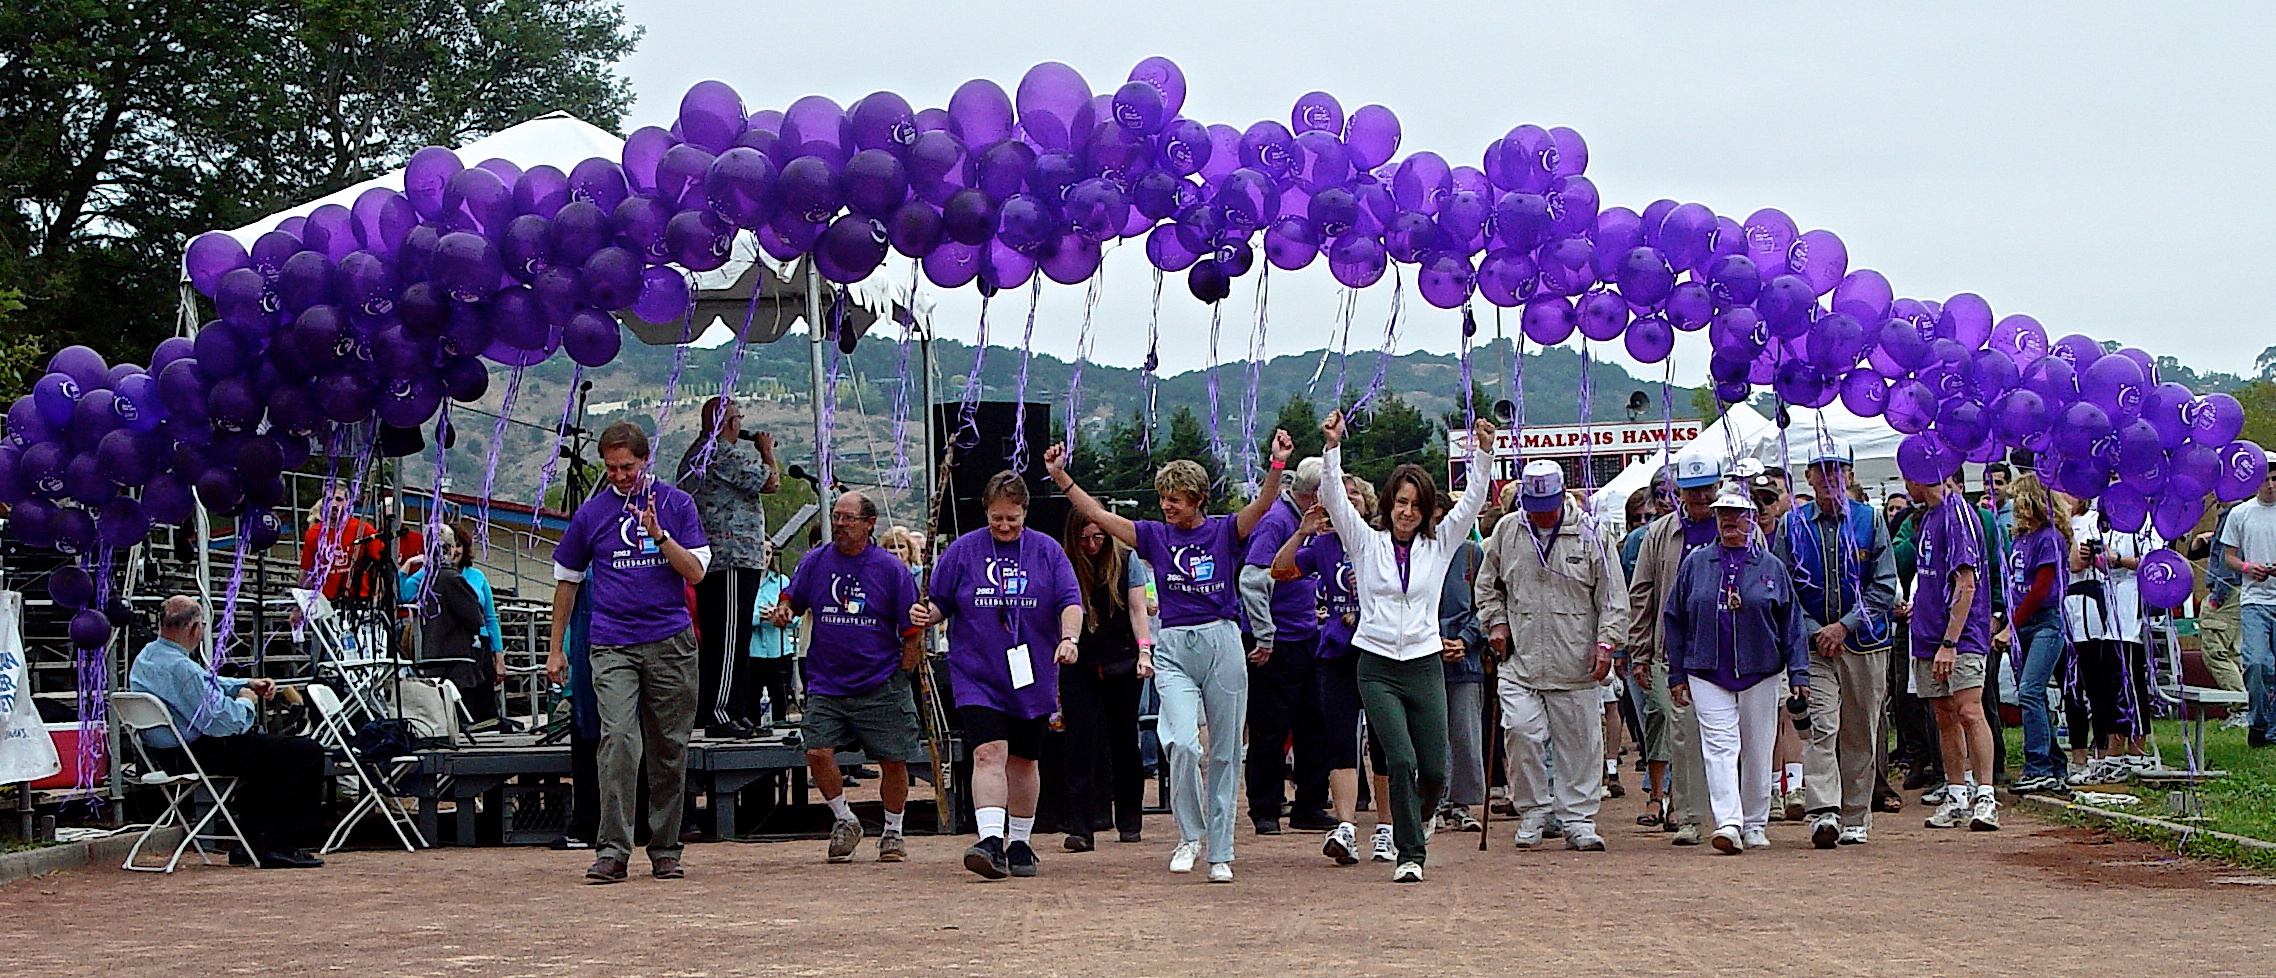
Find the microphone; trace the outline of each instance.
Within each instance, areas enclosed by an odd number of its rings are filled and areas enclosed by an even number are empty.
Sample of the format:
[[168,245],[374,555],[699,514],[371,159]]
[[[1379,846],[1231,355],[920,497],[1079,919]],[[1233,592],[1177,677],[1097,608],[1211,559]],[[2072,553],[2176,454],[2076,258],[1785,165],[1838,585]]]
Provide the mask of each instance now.
[[816,491],[818,497],[820,493],[818,478],[797,464],[793,464],[788,467],[786,474],[789,478],[805,482]]

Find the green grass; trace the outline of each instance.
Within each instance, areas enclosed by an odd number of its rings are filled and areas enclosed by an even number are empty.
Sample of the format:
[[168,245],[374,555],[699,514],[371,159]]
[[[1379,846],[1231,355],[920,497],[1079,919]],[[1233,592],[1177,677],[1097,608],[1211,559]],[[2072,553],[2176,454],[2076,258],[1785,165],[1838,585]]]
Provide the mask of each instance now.
[[[2226,777],[2207,782],[2200,790],[2204,813],[2210,820],[2198,824],[2210,829],[2276,843],[2276,747],[2257,749],[2246,747],[2246,731],[2221,729],[2215,723],[2207,726],[2203,767],[2228,772]],[[2174,719],[2154,722],[2156,739],[2168,767],[2186,767],[2184,724]],[[2143,802],[2128,812],[2167,819],[2166,790],[2139,785],[2097,787],[2090,790],[2137,795]],[[2022,764],[2020,727],[2005,729],[2009,771],[2020,772]],[[2256,865],[2276,867],[2276,855],[2261,853],[2239,860]]]
[[30,841],[14,838],[0,838],[0,854],[5,854],[49,847],[58,844],[50,841]]

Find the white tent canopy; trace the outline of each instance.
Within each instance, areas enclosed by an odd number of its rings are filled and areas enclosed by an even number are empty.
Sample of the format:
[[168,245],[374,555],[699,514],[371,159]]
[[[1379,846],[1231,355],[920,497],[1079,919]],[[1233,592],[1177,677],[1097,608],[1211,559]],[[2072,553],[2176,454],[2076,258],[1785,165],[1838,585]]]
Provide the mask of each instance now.
[[[1728,465],[1733,458],[1747,456],[1764,431],[1769,431],[1775,437],[1776,426],[1745,404],[1735,404],[1728,407],[1723,417],[1703,428],[1699,436],[1674,452],[1674,460],[1707,455],[1721,459]],[[1590,497],[1590,512],[1603,525],[1624,525],[1624,508],[1628,496],[1649,484],[1654,474],[1670,463],[1668,453],[1664,450],[1631,464]]]

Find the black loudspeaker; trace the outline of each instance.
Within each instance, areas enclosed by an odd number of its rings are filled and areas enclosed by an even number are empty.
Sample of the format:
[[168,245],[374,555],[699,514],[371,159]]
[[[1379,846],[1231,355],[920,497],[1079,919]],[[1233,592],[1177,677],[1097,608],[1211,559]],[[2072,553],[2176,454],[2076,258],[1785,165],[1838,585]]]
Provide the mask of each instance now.
[[[967,424],[961,403],[935,405],[932,421],[934,442],[946,459],[952,446],[954,456],[943,471],[941,457],[933,461],[944,477],[947,496],[941,511],[935,553],[961,534],[986,527],[986,519],[980,498],[990,478],[1012,467],[1015,445],[1025,442],[1023,475],[1031,494],[1027,526],[1058,539],[1062,532],[1069,505],[1044,472],[1043,454],[1056,437],[1049,403],[978,402]],[[1024,431],[1020,431],[1021,411],[1024,415]]]

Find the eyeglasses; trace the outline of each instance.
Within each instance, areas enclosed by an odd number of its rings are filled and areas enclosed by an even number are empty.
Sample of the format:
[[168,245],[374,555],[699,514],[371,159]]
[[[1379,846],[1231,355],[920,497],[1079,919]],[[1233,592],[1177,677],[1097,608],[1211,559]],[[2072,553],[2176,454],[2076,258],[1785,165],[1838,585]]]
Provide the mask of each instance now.
[[837,513],[833,512],[830,517],[832,524],[850,524],[860,522],[874,518],[856,514]]

